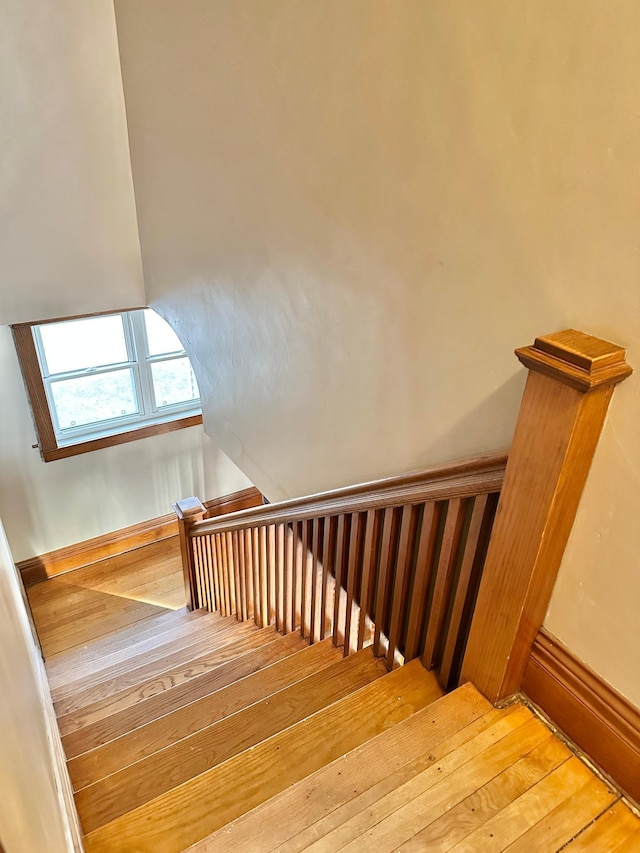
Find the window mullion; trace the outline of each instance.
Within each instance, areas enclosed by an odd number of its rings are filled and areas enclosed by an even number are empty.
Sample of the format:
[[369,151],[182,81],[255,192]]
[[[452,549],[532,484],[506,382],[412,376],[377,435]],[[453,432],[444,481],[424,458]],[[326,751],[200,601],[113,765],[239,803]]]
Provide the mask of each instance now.
[[130,318],[137,358],[136,376],[141,396],[141,403],[144,408],[145,415],[149,417],[157,412],[155,401],[151,371],[149,361],[148,344],[144,320],[143,311],[131,312]]

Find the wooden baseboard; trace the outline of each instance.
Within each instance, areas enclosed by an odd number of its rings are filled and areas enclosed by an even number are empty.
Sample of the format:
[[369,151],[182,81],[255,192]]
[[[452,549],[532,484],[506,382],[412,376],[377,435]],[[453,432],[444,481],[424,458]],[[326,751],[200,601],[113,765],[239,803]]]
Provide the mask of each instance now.
[[[24,585],[29,586],[55,576],[109,557],[119,555],[151,543],[177,535],[178,531],[175,513],[171,513],[44,554],[17,563]],[[210,517],[250,508],[262,504],[262,495],[255,487],[251,487],[219,498],[204,502]]]
[[542,629],[536,638],[525,673],[522,690],[531,701],[543,711],[562,732],[583,751],[636,803],[640,803],[640,711],[587,667],[547,632]]

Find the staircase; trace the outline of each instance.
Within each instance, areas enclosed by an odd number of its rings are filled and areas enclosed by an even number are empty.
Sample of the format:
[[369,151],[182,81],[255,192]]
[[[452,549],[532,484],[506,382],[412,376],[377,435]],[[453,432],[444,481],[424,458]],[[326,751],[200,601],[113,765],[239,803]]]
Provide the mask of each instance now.
[[[619,797],[599,780],[522,705],[496,711],[469,683],[444,696],[436,678],[417,659],[390,671],[369,645],[346,658],[330,637],[311,646],[297,632],[282,636],[273,629],[203,611],[176,610],[151,616],[87,643],[50,656],[47,667],[87,851],[154,851],[273,851],[554,850],[569,842],[589,823],[615,805]],[[627,819],[630,836],[640,825]]]

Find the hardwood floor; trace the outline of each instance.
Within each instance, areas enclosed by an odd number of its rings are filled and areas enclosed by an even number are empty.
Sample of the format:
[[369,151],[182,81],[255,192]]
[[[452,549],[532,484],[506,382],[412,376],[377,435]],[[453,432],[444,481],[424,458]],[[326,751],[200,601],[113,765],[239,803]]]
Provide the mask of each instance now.
[[640,851],[640,821],[613,790],[600,780],[523,705],[496,710],[469,684],[443,697],[435,678],[416,660],[389,673],[368,648],[345,659],[330,639],[310,647],[297,633],[282,637],[273,630],[206,613],[186,611],[177,541],[166,540],[32,586],[28,594],[43,650],[88,852],[175,853],[188,849],[200,853],[326,851],[470,851],[571,851]]

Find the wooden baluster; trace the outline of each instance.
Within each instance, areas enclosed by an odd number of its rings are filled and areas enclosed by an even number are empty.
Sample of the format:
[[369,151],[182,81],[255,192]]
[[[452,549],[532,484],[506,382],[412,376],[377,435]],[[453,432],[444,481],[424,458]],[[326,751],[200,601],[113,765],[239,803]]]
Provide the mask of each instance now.
[[206,609],[207,603],[202,593],[202,585],[201,580],[202,570],[199,549],[199,542],[198,538],[192,538],[190,541],[192,552],[192,556],[195,573],[196,596],[201,605],[199,606]]
[[245,582],[244,559],[244,543],[242,530],[235,530],[232,534],[235,557],[235,561],[237,566],[236,587],[236,614],[239,621],[244,621],[247,619],[246,610],[246,595]]
[[226,533],[220,533],[220,545],[222,558],[221,561],[221,578],[222,602],[221,615],[225,617],[229,615],[230,611],[229,592],[229,556],[227,552],[227,538]]
[[212,553],[214,560],[213,564],[214,568],[214,588],[216,592],[217,604],[217,609],[222,615],[222,603],[223,599],[221,581],[221,559],[220,534],[214,533],[212,539]]
[[370,510],[366,513],[365,526],[365,537],[363,549],[363,563],[359,602],[360,602],[357,646],[357,650],[363,649],[367,620],[372,611],[371,602],[374,587],[374,575],[377,567],[378,553],[379,523],[379,514],[374,510]]
[[335,587],[333,619],[333,639],[334,645],[339,645],[339,637],[341,629],[344,638],[344,633],[346,617],[346,609],[344,605],[344,584],[347,578],[349,549],[350,527],[350,516],[342,514],[338,517],[335,568],[334,573]]
[[278,524],[276,528],[276,551],[275,574],[275,590],[276,588],[275,605],[276,629],[282,634],[285,630],[285,621],[284,617],[285,607],[285,593],[284,576],[286,529],[284,524]]
[[252,536],[251,528],[247,527],[242,532],[244,543],[244,558],[245,580],[245,585],[247,600],[247,619],[255,618],[255,601],[256,593],[254,587]]
[[393,667],[395,653],[399,646],[399,639],[401,635],[403,611],[409,596],[409,591],[411,587],[411,579],[410,574],[413,569],[413,563],[416,528],[416,517],[415,508],[409,504],[402,508],[402,513],[396,570],[391,598],[392,603],[391,610],[387,655],[387,667],[390,671]]
[[300,523],[301,535],[301,566],[300,589],[300,632],[303,639],[307,634],[307,626],[310,633],[311,614],[307,612],[307,605],[309,594],[308,588],[309,584],[308,580],[309,562],[310,529],[311,521],[305,520]]
[[294,550],[295,544],[293,531],[288,524],[285,529],[286,542],[285,540],[284,580],[283,613],[284,634],[290,633],[293,629],[291,622],[293,581],[294,559]]
[[213,567],[214,563],[212,553],[211,542],[212,538],[211,534],[208,534],[203,537],[204,543],[205,559],[205,563],[207,567],[207,579],[208,595],[211,606],[210,607],[211,611],[217,611],[217,604],[213,582]]
[[433,572],[433,562],[436,545],[440,513],[435,503],[431,502],[425,505],[421,520],[419,524],[419,537],[413,591],[411,598],[405,647],[405,661],[407,662],[418,656],[420,640],[423,633],[427,607],[427,597]]
[[189,543],[189,532],[193,524],[203,519],[207,509],[197,497],[191,497],[177,502],[173,507],[178,519],[178,523],[180,547],[182,561],[186,603],[189,610],[197,609],[201,606],[196,589],[195,567],[193,557],[193,550]]
[[381,639],[382,627],[387,621],[387,604],[389,577],[394,559],[394,550],[395,530],[397,523],[394,508],[386,508],[384,512],[382,530],[382,536],[379,561],[377,569],[377,585],[376,596],[374,642],[373,647],[375,656],[381,656]]
[[330,569],[332,566],[332,555],[335,554],[335,544],[337,533],[337,518],[334,516],[325,518],[323,534],[322,563],[321,617],[319,635],[319,639],[322,640],[326,637],[326,628],[328,604],[328,590]]
[[209,591],[208,579],[209,571],[209,566],[206,555],[206,549],[205,544],[208,537],[204,536],[198,536],[195,540],[198,546],[198,558],[200,566],[200,576],[201,594],[204,601],[206,609],[213,611],[212,603]]
[[311,602],[310,615],[309,638],[311,644],[316,643],[318,615],[317,613],[318,601],[318,587],[319,585],[318,572],[319,559],[318,559],[321,537],[321,531],[322,519],[315,517],[312,522],[311,545],[312,556],[311,559]]
[[443,641],[442,632],[447,611],[452,583],[455,570],[455,563],[464,526],[468,502],[458,498],[450,501],[447,510],[447,514],[437,567],[433,594],[423,653],[421,658],[424,665],[427,669],[432,669],[438,662]]
[[355,591],[360,580],[362,560],[362,554],[364,535],[364,523],[367,515],[363,513],[354,513],[351,517],[351,525],[348,552],[346,587],[347,595],[346,599],[344,657],[348,656],[351,652],[352,647],[351,640],[353,610],[355,602]]
[[[455,656],[460,655],[462,642],[467,636],[461,637],[461,628],[464,610],[467,601],[474,568],[479,549],[482,545],[483,527],[486,527],[486,518],[489,495],[481,495],[475,499],[468,532],[464,546],[463,555],[445,640],[444,639],[442,658],[438,675],[439,680],[444,689],[449,689],[455,661]],[[485,548],[488,540],[485,528],[484,544]],[[458,666],[462,660],[458,660]]]
[[261,608],[262,626],[265,627],[270,624],[269,617],[268,584],[267,557],[266,528],[262,526],[257,529],[259,552],[259,571],[261,595]]
[[256,624],[260,628],[264,627],[262,603],[263,589],[262,590],[260,567],[260,545],[258,528],[254,526],[251,530],[252,554],[252,567],[254,594],[254,617]]
[[231,550],[233,555],[234,577],[234,587],[235,595],[234,597],[236,618],[241,622],[243,619],[242,589],[241,578],[241,572],[239,548],[239,543],[238,530],[230,531]]
[[235,615],[236,611],[236,574],[237,570],[236,561],[236,557],[233,546],[233,540],[231,531],[226,532],[226,539],[228,559],[229,604],[229,615]]
[[293,563],[291,590],[291,624],[292,630],[296,630],[298,623],[298,604],[300,597],[302,562],[302,544],[301,540],[302,522],[293,522],[292,527],[294,540]]
[[276,561],[276,529],[274,525],[271,525],[266,528],[267,550],[267,566],[268,584],[267,588],[268,594],[268,624],[273,624],[276,618],[277,592],[275,571]]

